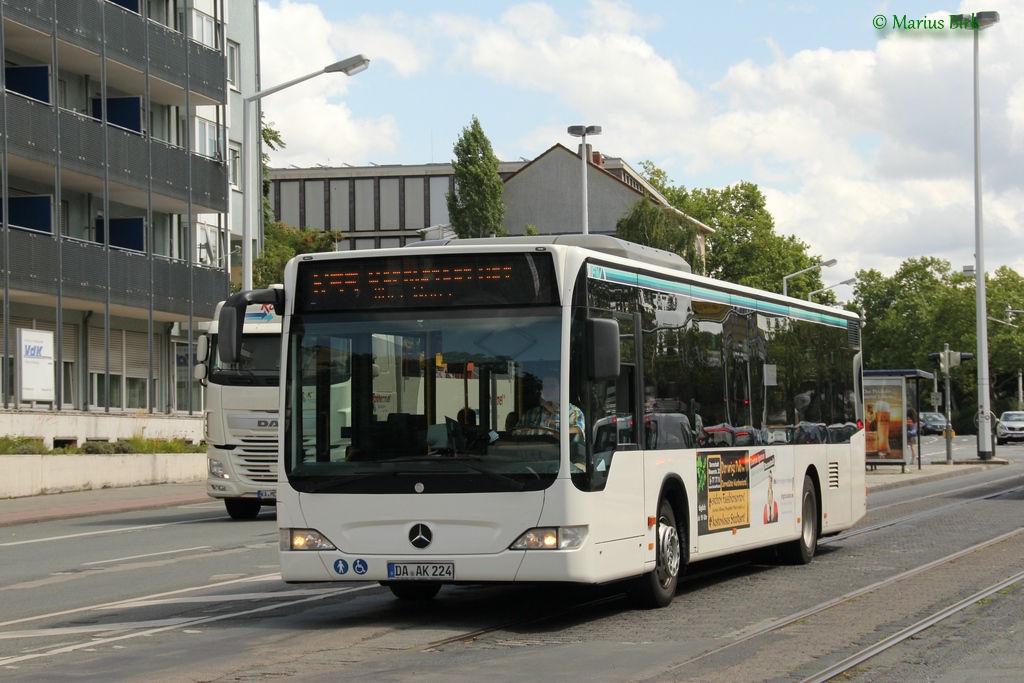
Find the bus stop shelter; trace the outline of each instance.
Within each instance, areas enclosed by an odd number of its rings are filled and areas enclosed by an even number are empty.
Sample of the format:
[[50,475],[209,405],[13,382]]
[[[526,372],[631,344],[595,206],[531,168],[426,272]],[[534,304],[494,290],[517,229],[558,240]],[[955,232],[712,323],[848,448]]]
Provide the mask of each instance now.
[[[893,370],[864,370],[864,407],[866,446],[866,463],[873,470],[879,465],[899,465],[904,472],[908,461],[906,456],[909,437],[917,457],[917,467],[921,468],[921,458],[918,427],[915,436],[907,436],[907,408],[912,407],[920,420],[920,398],[919,381],[924,380],[934,380],[934,374],[918,369],[897,369]],[[908,400],[914,403],[910,406]]]

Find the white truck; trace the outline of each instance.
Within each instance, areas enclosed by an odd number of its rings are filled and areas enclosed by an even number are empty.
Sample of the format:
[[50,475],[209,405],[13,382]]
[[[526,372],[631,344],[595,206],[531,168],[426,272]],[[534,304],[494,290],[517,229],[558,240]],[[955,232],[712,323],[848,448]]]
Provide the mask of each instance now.
[[242,335],[241,356],[238,363],[221,363],[217,340],[222,302],[217,305],[213,321],[208,330],[197,342],[195,377],[205,385],[204,427],[208,464],[207,491],[211,497],[223,499],[228,513],[233,519],[254,519],[264,505],[275,505],[278,476],[278,445],[281,321],[272,304],[254,304],[247,307]]

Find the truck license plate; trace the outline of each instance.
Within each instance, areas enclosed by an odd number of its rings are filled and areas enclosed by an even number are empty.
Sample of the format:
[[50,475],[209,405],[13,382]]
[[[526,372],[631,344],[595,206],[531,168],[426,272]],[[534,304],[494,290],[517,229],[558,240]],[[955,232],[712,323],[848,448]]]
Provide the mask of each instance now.
[[448,562],[433,563],[417,562],[388,562],[388,578],[395,580],[455,580],[454,563]]
[[257,498],[263,500],[276,500],[276,489],[274,490],[261,490],[257,491]]

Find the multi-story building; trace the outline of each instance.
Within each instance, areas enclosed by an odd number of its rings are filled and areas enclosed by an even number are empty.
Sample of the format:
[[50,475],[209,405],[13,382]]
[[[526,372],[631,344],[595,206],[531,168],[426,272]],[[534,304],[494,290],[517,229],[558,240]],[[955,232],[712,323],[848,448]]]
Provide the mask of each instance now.
[[[343,233],[336,247],[341,250],[393,247],[420,240],[424,231],[449,224],[446,196],[455,189],[454,170],[450,163],[347,167],[281,168],[270,169],[270,200],[277,220],[301,229],[330,230]],[[499,174],[504,181],[503,200],[505,204],[504,229],[511,235],[523,235],[530,224],[541,234],[573,233],[582,231],[582,164],[579,154],[557,143],[532,161],[499,162]],[[621,159],[594,152],[588,144],[588,224],[590,233],[614,235],[617,222],[636,201],[643,198],[674,211],[659,191]],[[705,236],[713,230],[680,212],[681,216],[698,227],[698,251],[703,257]]]
[[[215,304],[230,292],[230,258],[240,243],[242,198],[237,176],[241,152],[242,92],[255,92],[258,79],[256,2],[249,0],[2,0],[0,44],[5,59],[0,122],[2,137],[2,314],[4,350],[0,434],[42,437],[47,444],[135,435],[159,438],[201,435],[201,390],[191,373],[195,325],[211,318]],[[28,355],[42,353],[53,368],[53,382],[40,378]],[[38,348],[17,344],[27,329]]]

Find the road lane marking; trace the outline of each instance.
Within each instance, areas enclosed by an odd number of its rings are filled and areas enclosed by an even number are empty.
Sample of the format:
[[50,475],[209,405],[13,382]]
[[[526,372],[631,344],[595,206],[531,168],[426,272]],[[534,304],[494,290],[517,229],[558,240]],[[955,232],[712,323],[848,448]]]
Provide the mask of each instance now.
[[225,586],[249,581],[272,580],[280,580],[280,572],[270,574],[202,585],[144,596],[77,608],[1,622],[0,628],[17,624],[48,618],[57,617],[127,604],[146,599],[154,599]]
[[191,626],[247,616],[328,598],[343,594],[378,588],[377,583],[363,586],[348,587],[288,602],[264,606],[232,613],[186,620],[177,624],[167,625],[107,638],[95,639],[73,645],[60,647],[47,651],[0,658],[0,666],[7,666],[21,662],[82,650],[94,650],[99,646],[144,636],[150,636],[186,626]]
[[0,547],[9,547],[53,541],[72,539],[105,534],[134,532],[132,531],[155,529],[179,525],[228,519],[227,515],[196,520],[187,520],[151,525],[145,525],[130,527],[122,527],[113,529],[50,537],[11,542],[0,543]]
[[200,546],[185,549],[165,551],[106,560],[96,561],[85,563],[81,566],[87,566],[125,561],[178,553],[189,552],[198,550],[211,549],[211,546]]

